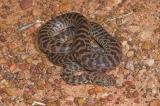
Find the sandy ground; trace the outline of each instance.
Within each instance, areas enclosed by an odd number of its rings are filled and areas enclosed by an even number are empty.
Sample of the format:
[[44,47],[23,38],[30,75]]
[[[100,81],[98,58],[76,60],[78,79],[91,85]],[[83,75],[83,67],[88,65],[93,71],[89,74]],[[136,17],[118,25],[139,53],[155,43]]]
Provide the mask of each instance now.
[[[160,0],[0,0],[0,106],[53,106],[160,106]],[[103,87],[92,85],[86,85],[72,86],[67,84],[61,79],[60,74],[63,68],[50,63],[43,53],[38,48],[36,42],[36,36],[39,26],[48,20],[62,13],[68,12],[71,11],[77,11],[84,15],[90,20],[94,21],[100,24],[111,34],[118,37],[123,46],[123,59],[120,65],[109,73],[115,76],[118,80],[118,85],[111,87]]]

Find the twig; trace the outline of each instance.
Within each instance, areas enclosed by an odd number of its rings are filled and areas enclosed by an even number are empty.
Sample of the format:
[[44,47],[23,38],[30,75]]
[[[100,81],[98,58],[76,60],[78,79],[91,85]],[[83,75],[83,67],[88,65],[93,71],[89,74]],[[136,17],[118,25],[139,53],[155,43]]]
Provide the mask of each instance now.
[[46,106],[46,104],[40,102],[34,101],[32,104],[32,106],[38,106],[36,105]]
[[18,30],[21,31],[28,29],[32,27],[36,24],[38,23],[42,23],[44,21],[37,20],[31,23],[19,26]]
[[120,16],[109,19],[109,21],[112,21],[118,19],[123,18],[132,14],[133,14],[133,11],[132,11],[128,13]]

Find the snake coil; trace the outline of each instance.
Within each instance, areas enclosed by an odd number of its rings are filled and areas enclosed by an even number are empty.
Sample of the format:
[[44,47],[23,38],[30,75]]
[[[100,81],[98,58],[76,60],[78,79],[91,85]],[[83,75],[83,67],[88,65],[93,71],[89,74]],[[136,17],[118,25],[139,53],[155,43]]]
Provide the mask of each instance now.
[[[107,70],[109,70],[114,68],[120,63],[122,56],[122,52],[121,43],[116,39],[118,38],[113,37],[100,25],[94,22],[90,22],[89,20],[79,13],[74,12],[70,12],[55,17],[54,19],[50,20],[45,24],[41,27],[38,33],[38,40],[39,48],[46,54],[50,61],[56,64],[64,67],[64,70],[61,75],[62,77],[67,83],[75,85],[80,84],[95,84],[103,86],[108,86],[116,84],[116,80],[110,76],[109,76],[103,73]],[[80,75],[75,75],[75,73],[80,69],[85,69],[86,71]]]

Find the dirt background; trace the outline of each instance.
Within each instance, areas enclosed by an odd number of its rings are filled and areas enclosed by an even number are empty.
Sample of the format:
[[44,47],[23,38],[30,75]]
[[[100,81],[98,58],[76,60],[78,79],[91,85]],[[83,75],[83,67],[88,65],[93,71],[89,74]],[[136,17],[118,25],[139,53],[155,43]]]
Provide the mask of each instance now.
[[[160,0],[0,0],[0,106],[53,106],[160,106]],[[119,38],[123,46],[123,59],[120,65],[109,73],[115,76],[118,80],[118,85],[111,87],[103,87],[92,85],[86,85],[72,86],[65,83],[60,77],[60,73],[64,68],[53,65],[38,48],[35,40],[38,28],[45,22],[53,17],[70,11],[74,11],[79,12],[84,15],[90,20],[94,21],[100,24],[111,34]]]

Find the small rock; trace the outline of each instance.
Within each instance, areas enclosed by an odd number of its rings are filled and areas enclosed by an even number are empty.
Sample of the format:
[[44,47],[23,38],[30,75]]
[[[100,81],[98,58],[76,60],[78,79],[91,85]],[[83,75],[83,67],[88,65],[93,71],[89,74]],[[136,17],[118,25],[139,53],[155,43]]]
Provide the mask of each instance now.
[[96,103],[96,99],[94,98],[89,98],[87,102],[88,105],[90,106],[94,106]]
[[132,25],[128,27],[129,30],[134,33],[137,32],[141,31],[140,30],[140,26]]
[[5,58],[0,58],[0,64],[4,64],[8,62],[7,61]]
[[23,60],[28,58],[28,55],[24,54],[22,54],[21,56],[21,60],[22,58]]
[[27,91],[25,92],[24,92],[22,96],[23,96],[23,99],[27,101],[31,99],[32,99],[31,94]]
[[31,77],[31,73],[28,71],[27,71],[23,74],[25,74],[25,79],[30,79]]
[[93,89],[89,89],[88,92],[89,95],[92,95],[96,93],[95,90],[96,89],[91,88]]
[[123,2],[123,0],[115,0],[115,4],[119,4]]
[[41,14],[41,13],[40,9],[39,9],[36,8],[32,10],[32,15],[35,16],[40,16]]
[[134,91],[132,94],[132,97],[136,98],[136,96],[137,98],[139,94],[138,91]]
[[95,92],[98,93],[104,92],[103,91],[103,87],[99,86],[96,86],[95,88]]
[[114,98],[112,94],[110,94],[105,98],[109,101],[112,101]]
[[17,49],[18,48],[18,44],[14,42],[13,43],[9,43],[8,45],[9,49]]
[[126,69],[133,71],[134,69],[134,65],[133,61],[129,61],[127,62],[125,68],[126,66]]
[[121,77],[117,78],[116,83],[117,83],[116,87],[119,88],[121,88],[124,80],[122,75]]
[[49,78],[48,81],[49,83],[53,83],[54,79],[53,78]]
[[19,64],[19,66],[18,66],[20,70],[25,71],[23,70],[28,70],[30,66],[30,64],[24,63],[23,64]]
[[130,47],[128,43],[126,42],[128,41],[124,41],[122,42],[123,50],[124,54],[125,54],[129,51]]
[[124,82],[124,85],[132,86],[132,88],[135,88],[135,86],[132,81],[130,81],[128,80]]
[[74,101],[74,97],[72,96],[67,96],[66,99],[68,101]]
[[18,93],[16,88],[4,88],[3,90],[7,95],[12,96],[16,96]]
[[86,99],[81,97],[76,97],[74,100],[74,102],[81,106],[86,103]]
[[63,2],[65,3],[61,3],[60,7],[59,5],[59,10],[62,11],[70,11],[72,7],[71,3],[67,2]]
[[9,85],[8,81],[4,79],[0,81],[0,86],[1,88],[6,87],[10,86]]
[[29,63],[32,63],[33,59],[30,57],[29,57],[25,60]]
[[24,10],[31,7],[33,4],[33,0],[21,0],[20,3],[21,8]]
[[153,99],[155,100],[151,100],[149,104],[149,106],[160,106],[160,100],[158,99]]
[[3,76],[4,79],[8,80],[12,80],[14,78],[14,74],[10,72],[5,72]]
[[0,42],[5,42],[6,40],[6,38],[2,35],[0,33]]
[[36,30],[38,28],[42,25],[43,21],[40,21],[38,19],[35,25]]
[[153,66],[155,61],[153,60],[155,59],[146,59],[148,60],[144,60],[144,64],[148,65],[149,66]]
[[136,104],[140,103],[140,99],[139,98],[135,98],[137,99],[134,99],[134,103],[138,103]]
[[37,89],[42,90],[46,89],[45,88],[45,85],[42,80],[40,80],[36,82],[37,88]]
[[52,66],[48,68],[47,67],[46,74],[52,74],[54,72],[52,71],[56,69],[56,68]]
[[25,74],[22,72],[16,72],[15,75],[15,79],[17,80],[21,80],[25,78]]
[[32,60],[32,62],[35,66],[36,65],[42,61],[39,59],[35,60]]
[[128,51],[127,53],[127,57],[133,57],[134,55],[134,51]]
[[[146,40],[150,38],[151,38],[151,37],[154,32],[153,30],[149,28],[146,28],[141,32],[140,36],[142,40]],[[149,31],[149,29],[150,29],[150,30]]]
[[17,67],[17,65],[16,64],[12,64],[9,69],[11,69],[9,70],[13,72]]
[[150,41],[145,41],[142,45],[142,49],[147,50],[153,49],[154,48],[154,44]]
[[105,98],[109,95],[111,95],[107,92],[103,93],[100,93],[96,95],[96,98]]

